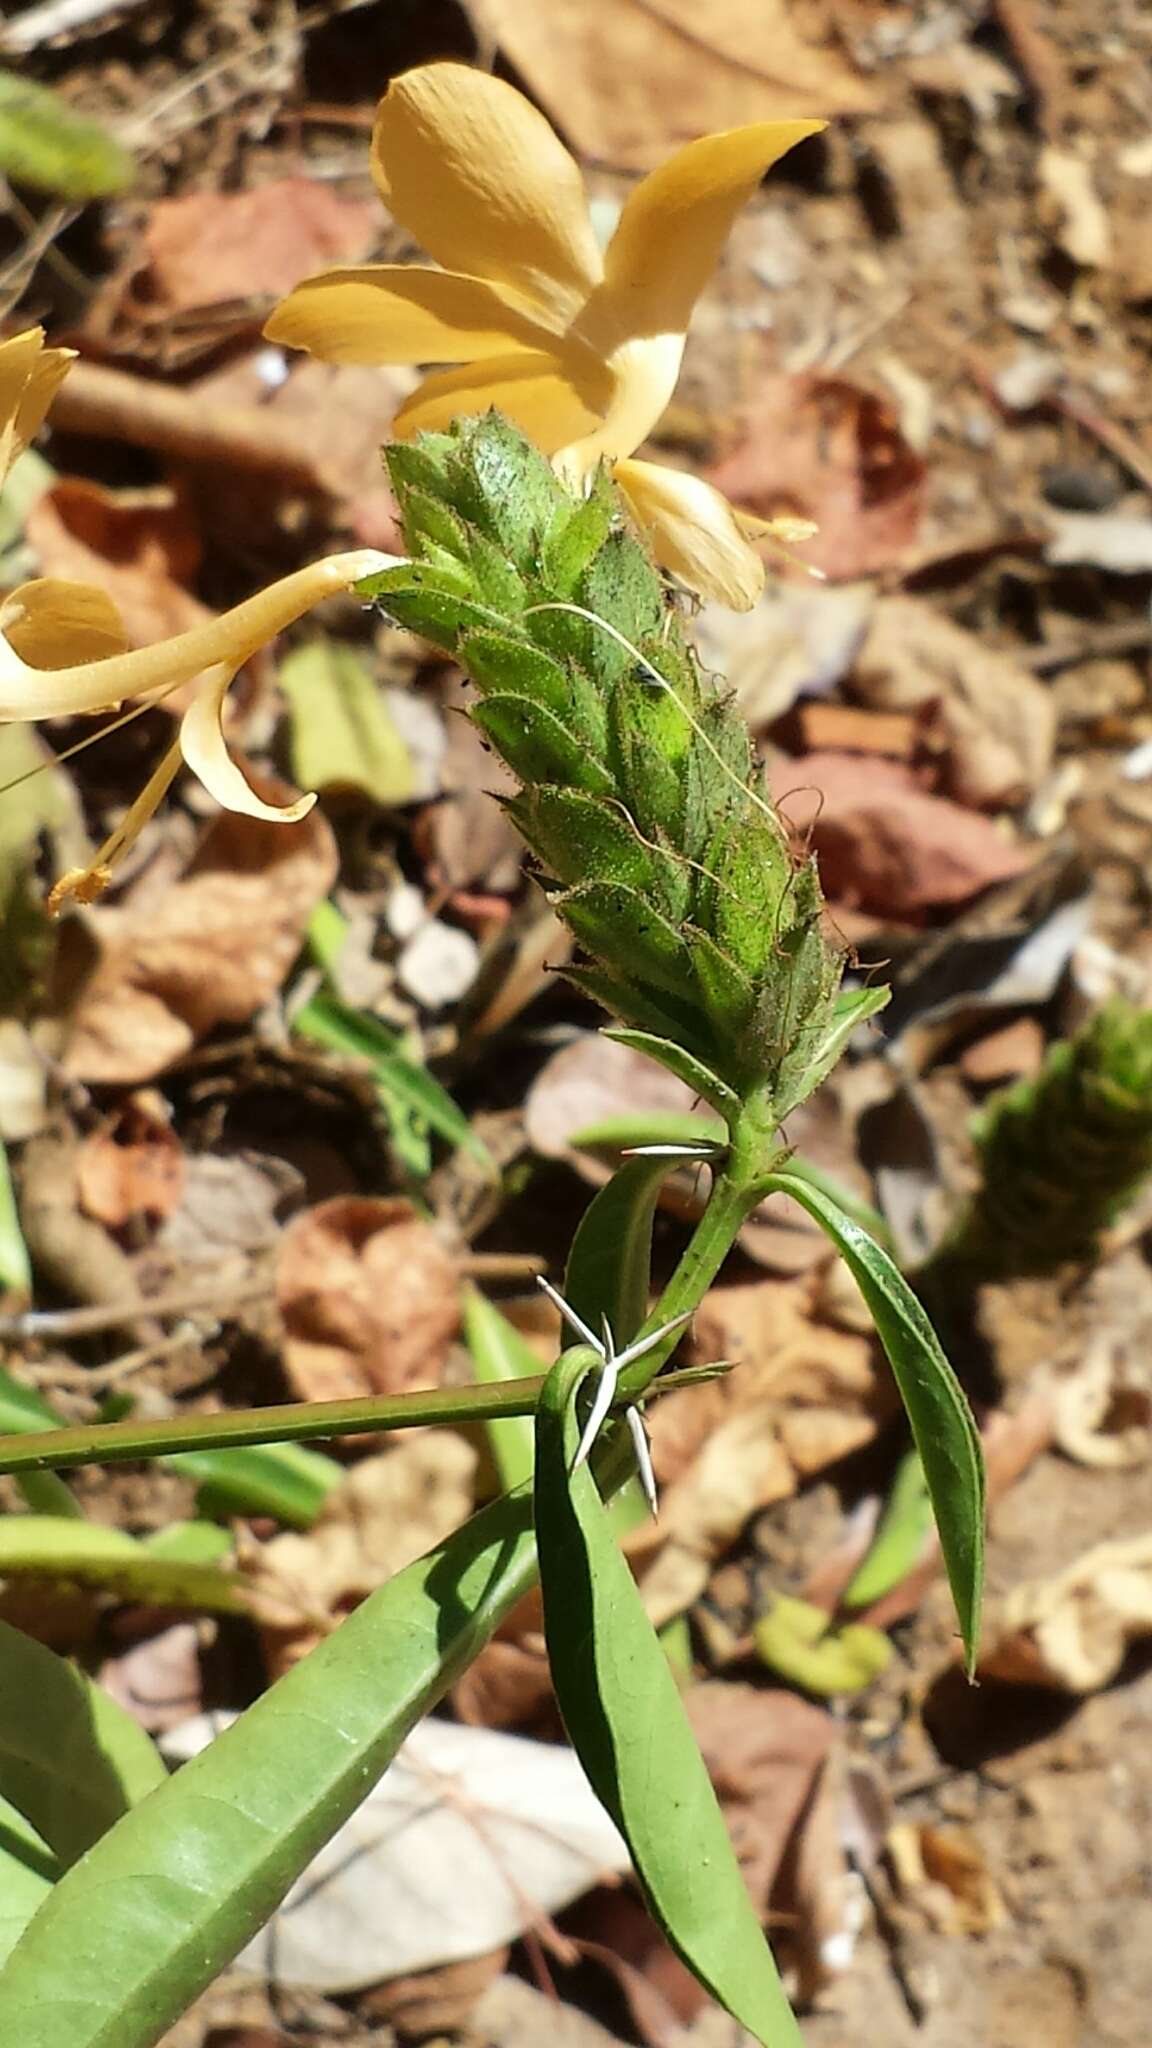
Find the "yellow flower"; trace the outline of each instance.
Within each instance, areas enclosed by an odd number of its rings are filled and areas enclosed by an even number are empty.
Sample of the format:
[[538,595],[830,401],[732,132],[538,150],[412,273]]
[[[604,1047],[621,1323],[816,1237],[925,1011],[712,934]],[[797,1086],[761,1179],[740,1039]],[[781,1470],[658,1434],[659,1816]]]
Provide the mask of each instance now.
[[747,609],[763,588],[763,568],[749,541],[774,525],[741,516],[709,485],[679,471],[632,459],[667,407],[677,381],[689,320],[737,212],[774,162],[824,123],[798,120],[767,122],[704,137],[687,145],[634,188],[604,255],[598,248],[578,167],[541,114],[509,84],[464,66],[437,62],[395,79],[378,109],[371,150],[374,179],[390,211],[443,268],[384,265],[330,271],[302,284],[277,308],[264,330],[268,338],[335,363],[461,364],[427,378],[396,415],[395,431],[401,438],[495,406],[518,423],[566,475],[582,480],[605,458],[661,564],[699,592]]
[[[161,800],[183,759],[224,808],[277,823],[301,818],[316,800],[311,793],[282,808],[258,798],[229,754],[221,724],[225,694],[236,673],[258,649],[323,599],[395,564],[395,558],[368,548],[328,557],[278,581],[219,618],[150,647],[131,649],[116,607],[99,588],[47,578],[29,582],[0,597],[0,724],[119,709],[124,703],[155,704],[183,685],[196,684],[196,693],[181,722],[179,734],[135,803],[88,869],[63,879],[52,895],[98,895],[116,858],[130,846]],[[0,480],[42,422],[74,352],[44,348],[42,331],[36,328],[0,346]]]

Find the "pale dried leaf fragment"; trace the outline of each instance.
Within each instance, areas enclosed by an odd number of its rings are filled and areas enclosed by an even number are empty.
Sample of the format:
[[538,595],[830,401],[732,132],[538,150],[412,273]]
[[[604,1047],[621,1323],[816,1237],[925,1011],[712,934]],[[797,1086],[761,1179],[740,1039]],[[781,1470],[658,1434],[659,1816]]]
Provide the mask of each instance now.
[[790,115],[862,112],[878,102],[878,87],[853,70],[841,55],[802,38],[786,0],[726,0],[723,8],[704,10],[689,0],[562,0],[544,10],[533,0],[468,0],[468,10],[480,31],[499,45],[583,156],[623,169],[650,169],[676,147],[700,134],[778,117],[782,105]]
[[1053,238],[1060,249],[1076,264],[1085,268],[1097,268],[1107,265],[1111,256],[1111,234],[1106,210],[1096,190],[1089,161],[1080,154],[1049,144],[1041,150],[1037,165],[1037,176],[1043,203],[1051,221]]
[[898,595],[880,597],[853,672],[851,694],[879,710],[929,713],[946,751],[944,793],[964,805],[993,809],[1020,802],[1033,794],[1052,767],[1056,729],[1056,701],[1051,692],[1017,660],[948,620],[938,609],[918,599]]
[[1008,1916],[1001,1891],[989,1869],[979,1842],[965,1828],[940,1827],[921,1822],[896,1823],[889,1832],[885,1846],[902,1900],[916,1908],[936,1931],[948,1936],[984,1935],[1005,1924]]
[[1152,1398],[1147,1387],[1139,1385],[1125,1373],[1122,1348],[1104,1337],[1091,1346],[1079,1369],[1057,1382],[1053,1390],[1053,1440],[1061,1451],[1081,1464],[1100,1469],[1132,1469],[1152,1462]]
[[1072,1694],[1090,1693],[1110,1683],[1119,1671],[1130,1643],[1152,1633],[1152,1535],[1099,1544],[1054,1578],[1018,1586],[1005,1600],[978,1665],[979,1676],[1053,1688]]
[[249,1555],[249,1607],[262,1628],[266,1654],[275,1675],[302,1657],[371,1592],[457,1528],[473,1509],[476,1450],[453,1431],[441,1430],[401,1439],[392,1450],[361,1461],[327,1500],[312,1530],[306,1534],[284,1533]]
[[[602,1881],[628,1869],[628,1852],[569,1749],[482,1729],[462,1727],[431,1717],[411,1734],[378,1784],[297,1880],[265,1930],[241,1953],[240,1966],[283,1984],[339,1992],[490,1952]],[[202,1716],[167,1738],[164,1752],[185,1757],[204,1748],[218,1730],[219,1716]]]
[[439,1384],[450,1346],[459,1327],[458,1272],[454,1261],[434,1229],[406,1199],[338,1196],[304,1212],[290,1223],[281,1241],[276,1288],[285,1333],[283,1355],[287,1378],[300,1398],[315,1400],[396,1393]]

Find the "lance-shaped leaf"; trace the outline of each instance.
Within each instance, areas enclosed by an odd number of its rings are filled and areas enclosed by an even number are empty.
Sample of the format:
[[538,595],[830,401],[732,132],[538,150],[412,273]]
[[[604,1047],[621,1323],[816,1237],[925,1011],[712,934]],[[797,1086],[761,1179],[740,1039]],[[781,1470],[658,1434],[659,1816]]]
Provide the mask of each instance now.
[[784,1170],[774,1173],[768,1185],[789,1194],[814,1217],[835,1244],[858,1285],[873,1318],[907,1412],[929,1492],[963,1640],[969,1674],[974,1666],[978,1643],[984,1562],[985,1480],[980,1439],[968,1402],[923,1308],[890,1257],[813,1182]]
[[478,1651],[534,1574],[534,1555],[527,1498],[510,1496],[479,1515],[425,1557],[395,1576],[201,1754],[121,1819],[59,1882],[31,1921],[0,1974],[0,2041],[26,2048],[151,2048],[264,1922],[302,1870],[383,1773],[404,1738]]
[[725,1823],[663,1649],[654,1633],[587,1466],[568,1474],[578,1435],[574,1398],[592,1360],[586,1349],[565,1352],[546,1383],[537,1419],[536,1520],[548,1646],[553,1679],[568,1733],[595,1790],[624,1836],[652,1911],[676,1951],[724,2007],[767,2048],[801,2048],[801,2040],[730,1842]]

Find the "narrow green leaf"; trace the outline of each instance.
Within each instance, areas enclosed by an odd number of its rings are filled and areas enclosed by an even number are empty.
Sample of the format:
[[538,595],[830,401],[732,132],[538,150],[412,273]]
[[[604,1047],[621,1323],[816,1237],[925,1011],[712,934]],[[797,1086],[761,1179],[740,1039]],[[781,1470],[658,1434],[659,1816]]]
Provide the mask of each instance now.
[[673,1042],[651,1033],[620,1027],[606,1029],[603,1035],[644,1053],[673,1073],[719,1113],[730,1126],[740,1111],[740,1098],[702,1062]]
[[216,1564],[230,1556],[233,1548],[231,1533],[208,1520],[184,1520],[171,1522],[139,1540],[140,1547],[150,1559],[160,1559],[179,1564]]
[[916,1450],[909,1450],[900,1462],[868,1552],[841,1597],[841,1606],[850,1609],[867,1607],[884,1596],[913,1570],[924,1554],[924,1545],[933,1527],[932,1510],[923,1468]]
[[741,1874],[713,1788],[685,1714],[674,1678],[616,1543],[588,1466],[568,1476],[578,1434],[574,1399],[591,1362],[587,1349],[565,1352],[545,1384],[537,1419],[536,1528],[552,1676],[568,1733],[598,1796],[626,1839],[652,1912],[676,1951],[717,2000],[767,2048],[801,2048],[801,2039]]
[[38,1832],[15,1806],[0,1795],[0,1968],[62,1873],[63,1867]]
[[344,1469],[337,1461],[297,1445],[281,1444],[178,1454],[162,1461],[169,1470],[179,1472],[197,1484],[196,1506],[199,1514],[224,1520],[234,1515],[269,1515],[288,1527],[310,1529],[328,1496],[344,1476]]
[[295,1012],[293,1027],[303,1036],[324,1047],[366,1060],[370,1064],[384,1112],[389,1115],[396,1104],[415,1114],[450,1143],[467,1151],[496,1173],[491,1155],[472,1129],[464,1113],[431,1074],[402,1050],[401,1038],[375,1018],[356,1011],[333,996],[321,992]]
[[240,1611],[244,1606],[240,1580],[212,1563],[154,1554],[147,1545],[118,1530],[64,1517],[30,1514],[0,1518],[0,1579],[28,1579],[88,1587],[128,1600],[222,1612]]
[[814,1188],[890,1252],[893,1248],[887,1220],[872,1205],[843,1184],[836,1176],[799,1154],[791,1154],[787,1160],[787,1172]]
[[[728,1127],[717,1119],[680,1111],[640,1110],[607,1117],[574,1133],[568,1142],[576,1149],[602,1149],[620,1151],[656,1144],[697,1145],[725,1145]],[[673,1170],[676,1160],[664,1159],[665,1172]]]
[[[49,1404],[31,1388],[24,1385],[4,1368],[0,1368],[0,1432],[34,1433],[55,1425],[59,1419]],[[83,1519],[83,1511],[69,1487],[52,1472],[18,1474],[17,1483],[28,1506],[37,1514]]]
[[0,1795],[21,1812],[63,1866],[71,1865],[126,1812],[168,1777],[163,1762],[144,1730],[116,1701],[66,1660],[0,1620]]
[[415,786],[411,754],[391,716],[371,666],[355,647],[320,637],[291,651],[279,665],[278,680],[291,708],[291,763],[294,776],[304,789],[356,789],[384,808],[410,802]]
[[[566,1271],[564,1293],[570,1305],[597,1334],[602,1316],[607,1317],[619,1350],[638,1332],[648,1313],[653,1222],[661,1184],[676,1162],[661,1157],[636,1159],[623,1164],[587,1207],[571,1245]],[[567,1349],[577,1340],[569,1330],[564,1340]]]
[[858,1026],[882,1010],[889,1001],[891,992],[887,986],[840,991],[836,998],[831,1018],[815,1047],[808,1052],[800,1074],[795,1082],[782,1088],[777,1103],[777,1114],[781,1119],[812,1093],[839,1061]]
[[32,1281],[31,1267],[21,1228],[5,1147],[0,1141],[0,1291],[12,1291],[25,1300],[30,1296]]
[[[465,1338],[479,1383],[491,1383],[538,1376],[542,1363],[518,1331],[478,1289],[468,1287],[463,1294],[463,1317]],[[509,1490],[531,1479],[534,1463],[534,1424],[531,1416],[490,1419],[485,1425],[496,1468],[503,1485]]]
[[977,1652],[984,1566],[985,1480],[980,1439],[968,1402],[923,1307],[888,1254],[814,1184],[785,1169],[772,1175],[770,1186],[787,1192],[811,1214],[834,1243],[854,1276],[872,1315],[907,1412],[924,1470],[971,1675]]
[[498,1622],[531,1583],[535,1566],[528,1497],[525,1493],[497,1502],[384,1586],[207,1749],[120,1821],[54,1888],[0,1972],[0,2041],[35,2048],[150,2048],[265,1922],[303,1868],[367,1795],[410,1730],[482,1648]]

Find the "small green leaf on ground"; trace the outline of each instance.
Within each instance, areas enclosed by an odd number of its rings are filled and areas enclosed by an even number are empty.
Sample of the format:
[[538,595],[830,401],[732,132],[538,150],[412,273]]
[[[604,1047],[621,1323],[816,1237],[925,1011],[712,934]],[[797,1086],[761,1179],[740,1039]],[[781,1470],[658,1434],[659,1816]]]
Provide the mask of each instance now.
[[291,707],[291,761],[293,774],[302,787],[320,790],[349,789],[359,791],[383,807],[410,802],[415,789],[410,753],[391,716],[369,663],[354,647],[320,637],[294,650],[280,664],[278,679]]
[[43,86],[6,70],[0,72],[0,173],[16,182],[76,203],[117,193],[133,182],[134,166],[131,156],[103,125],[77,112],[63,97]]

